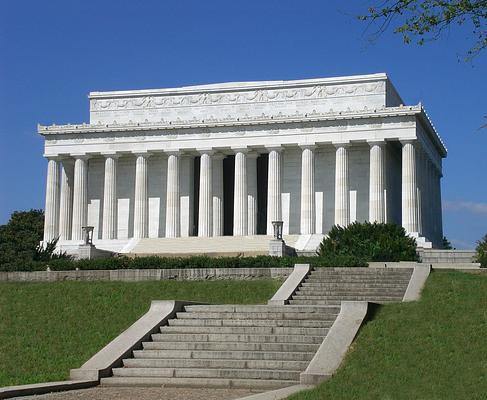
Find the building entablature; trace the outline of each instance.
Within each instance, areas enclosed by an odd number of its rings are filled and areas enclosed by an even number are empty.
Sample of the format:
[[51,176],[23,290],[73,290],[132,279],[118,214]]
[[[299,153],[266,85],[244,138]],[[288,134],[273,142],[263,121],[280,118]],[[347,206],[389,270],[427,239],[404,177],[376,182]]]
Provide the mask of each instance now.
[[[217,121],[179,121],[179,123],[160,123],[92,124],[38,126],[38,132],[46,138],[46,155],[68,154],[75,150],[90,153],[109,151],[127,152],[127,146],[132,150],[166,151],[173,149],[181,149],[192,150],[197,142],[199,147],[228,148],[237,144],[257,148],[268,145],[270,135],[274,143],[285,146],[311,142],[321,145],[346,140],[356,143],[379,140],[417,139],[423,137],[422,141],[430,147],[428,153],[437,168],[441,170],[441,157],[446,155],[446,149],[430,122],[421,105],[413,106],[388,107],[381,109],[327,113],[280,115],[265,115],[257,119],[234,118]],[[419,120],[424,129],[417,129]]]

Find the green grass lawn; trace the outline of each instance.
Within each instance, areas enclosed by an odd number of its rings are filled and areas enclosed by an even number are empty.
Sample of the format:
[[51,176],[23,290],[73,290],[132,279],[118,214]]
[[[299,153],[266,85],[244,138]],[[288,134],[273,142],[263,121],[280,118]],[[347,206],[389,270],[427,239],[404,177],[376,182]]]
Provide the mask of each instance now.
[[388,305],[381,307],[373,319],[364,326],[336,376],[312,390],[294,395],[288,400],[347,399],[363,399],[386,400],[405,399],[410,400],[487,399],[487,275],[475,275],[457,272],[436,272],[431,275],[419,302]]
[[283,281],[270,279],[266,280],[232,281],[190,281],[114,282],[66,282],[44,283],[0,283],[0,386],[4,386],[67,379],[70,369],[78,367],[148,310],[151,300],[177,299],[220,304],[252,304],[265,303],[275,292]]

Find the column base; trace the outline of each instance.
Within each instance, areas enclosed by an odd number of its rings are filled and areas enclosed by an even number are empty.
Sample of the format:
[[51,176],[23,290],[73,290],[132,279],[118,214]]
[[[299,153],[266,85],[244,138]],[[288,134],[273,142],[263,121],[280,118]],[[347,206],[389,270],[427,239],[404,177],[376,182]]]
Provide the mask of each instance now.
[[408,232],[407,235],[411,237],[416,239],[418,249],[419,248],[432,248],[433,246],[432,242],[429,241],[426,237],[420,236],[419,232]]

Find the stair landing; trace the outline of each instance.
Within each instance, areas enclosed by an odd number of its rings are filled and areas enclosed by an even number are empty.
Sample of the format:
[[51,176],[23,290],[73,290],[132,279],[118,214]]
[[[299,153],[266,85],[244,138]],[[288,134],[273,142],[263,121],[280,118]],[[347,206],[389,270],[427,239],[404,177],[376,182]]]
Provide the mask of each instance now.
[[[139,239],[126,248],[124,252],[128,255],[146,256],[155,255],[172,257],[179,256],[204,255],[211,256],[236,256],[240,255],[244,256],[269,255],[269,243],[273,236],[261,235],[239,237],[235,236],[205,237],[154,238]],[[300,235],[285,235],[283,238],[288,246],[293,248]]]

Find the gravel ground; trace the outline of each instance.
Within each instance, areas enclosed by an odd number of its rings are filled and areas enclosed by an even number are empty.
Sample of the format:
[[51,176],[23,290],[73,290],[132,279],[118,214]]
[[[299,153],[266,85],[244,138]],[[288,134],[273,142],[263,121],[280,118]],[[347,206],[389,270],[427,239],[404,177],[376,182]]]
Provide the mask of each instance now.
[[119,400],[224,400],[236,399],[254,394],[259,392],[245,389],[214,389],[170,388],[147,387],[97,387],[87,389],[53,393],[43,395],[19,397],[16,399],[29,400],[108,400],[114,399]]

